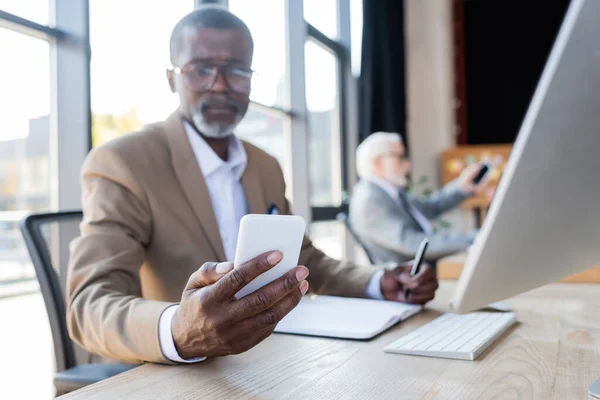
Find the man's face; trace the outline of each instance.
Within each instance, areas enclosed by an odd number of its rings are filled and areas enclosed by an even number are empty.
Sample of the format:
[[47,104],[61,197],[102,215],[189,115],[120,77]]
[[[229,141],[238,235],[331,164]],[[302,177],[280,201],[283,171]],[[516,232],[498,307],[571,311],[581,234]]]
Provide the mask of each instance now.
[[[249,79],[246,86],[239,81],[243,79],[243,73],[250,71],[252,56],[251,46],[247,37],[240,30],[230,29],[198,28],[185,30],[182,34],[179,52],[175,56],[175,66],[181,69],[181,72],[168,71],[168,77],[171,90],[178,93],[180,100],[180,109],[186,119],[192,122],[203,135],[213,138],[225,138],[232,134],[235,127],[243,117],[248,109],[250,88]],[[196,83],[203,82],[213,71],[218,71],[211,87],[201,87]]]
[[406,186],[409,172],[410,174],[411,167],[411,163],[405,156],[405,149],[402,143],[394,143],[390,144],[387,152],[381,155],[375,160],[376,172],[378,176],[398,186]]

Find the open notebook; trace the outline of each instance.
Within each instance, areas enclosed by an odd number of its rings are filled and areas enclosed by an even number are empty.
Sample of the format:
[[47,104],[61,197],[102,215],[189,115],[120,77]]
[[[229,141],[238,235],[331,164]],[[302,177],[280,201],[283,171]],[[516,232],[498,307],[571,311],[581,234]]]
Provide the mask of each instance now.
[[303,298],[297,307],[288,314],[275,328],[275,332],[352,339],[369,339],[384,331],[397,323],[414,315],[420,311],[423,307],[413,305],[377,300],[310,295]]

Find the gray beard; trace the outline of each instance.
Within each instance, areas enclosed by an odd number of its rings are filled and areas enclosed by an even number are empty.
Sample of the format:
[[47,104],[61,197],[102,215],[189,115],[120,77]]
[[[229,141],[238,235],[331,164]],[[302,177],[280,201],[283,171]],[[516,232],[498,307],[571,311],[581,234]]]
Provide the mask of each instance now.
[[407,186],[408,182],[407,177],[405,176],[400,176],[396,175],[387,163],[384,166],[384,178],[389,182],[398,187],[402,188]]
[[228,137],[232,135],[235,128],[239,122],[240,118],[236,116],[236,121],[232,124],[211,124],[207,123],[203,115],[200,112],[192,114],[192,118],[194,123],[197,130],[205,136],[210,138],[219,139],[223,139]]

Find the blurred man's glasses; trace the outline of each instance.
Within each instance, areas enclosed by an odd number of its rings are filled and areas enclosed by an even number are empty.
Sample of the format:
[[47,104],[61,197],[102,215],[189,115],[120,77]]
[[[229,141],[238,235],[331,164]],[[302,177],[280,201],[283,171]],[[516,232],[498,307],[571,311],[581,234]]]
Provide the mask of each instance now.
[[388,153],[384,153],[383,156],[388,157],[395,158],[399,161],[401,162],[405,162],[409,160],[409,159],[405,154],[397,152],[386,152]]
[[244,94],[249,94],[251,89],[251,82],[254,71],[250,68],[233,65],[219,65],[199,63],[190,63],[181,68],[174,66],[173,71],[182,76],[185,83],[190,89],[198,92],[210,90],[215,83],[220,72],[224,78],[228,88],[234,92]]

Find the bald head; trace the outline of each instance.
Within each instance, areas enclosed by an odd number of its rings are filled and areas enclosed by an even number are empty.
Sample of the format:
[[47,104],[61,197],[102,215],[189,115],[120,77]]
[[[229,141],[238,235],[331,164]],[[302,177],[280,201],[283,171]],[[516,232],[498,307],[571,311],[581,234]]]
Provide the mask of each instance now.
[[173,65],[177,65],[177,59],[182,47],[182,43],[187,34],[193,33],[201,28],[207,28],[239,31],[247,38],[251,54],[253,50],[253,40],[249,29],[243,21],[233,14],[224,8],[212,5],[210,6],[203,6],[196,9],[182,18],[176,25],[171,33],[170,42],[170,60]]

